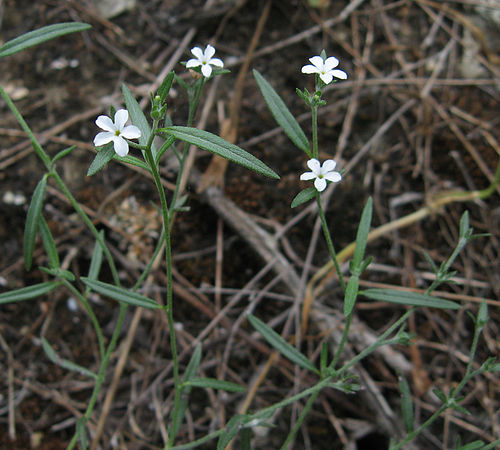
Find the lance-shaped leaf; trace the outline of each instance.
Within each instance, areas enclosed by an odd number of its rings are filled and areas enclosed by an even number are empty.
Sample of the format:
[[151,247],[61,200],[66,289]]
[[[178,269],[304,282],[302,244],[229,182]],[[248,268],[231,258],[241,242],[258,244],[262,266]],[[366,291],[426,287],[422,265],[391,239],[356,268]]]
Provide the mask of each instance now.
[[213,153],[263,175],[276,179],[280,178],[275,172],[258,159],[241,148],[212,133],[194,128],[181,126],[173,126],[157,130],[183,141]]
[[293,200],[291,204],[291,208],[294,208],[303,204],[315,197],[317,192],[318,192],[315,187],[311,187],[303,190],[299,192]]
[[42,214],[40,216],[40,222],[39,222],[42,240],[48,257],[49,263],[49,267],[52,269],[56,269],[60,267],[60,261],[55,242],[49,227],[44,218]]
[[252,326],[267,340],[267,342],[280,352],[284,356],[293,362],[304,368],[313,372],[319,374],[319,370],[315,367],[309,359],[298,350],[287,342],[278,334],[266,324],[256,317],[250,314],[247,317]]
[[193,378],[182,383],[183,386],[187,386],[216,389],[231,392],[244,392],[245,388],[237,384],[231,382],[210,378]]
[[43,204],[47,180],[47,176],[44,176],[40,181],[35,189],[28,211],[24,237],[24,260],[26,269],[30,270],[31,267],[36,237],[38,230],[41,212]]
[[375,300],[407,305],[430,307],[442,309],[460,309],[461,305],[450,301],[428,295],[411,292],[388,289],[378,289],[377,288],[365,290],[359,292],[366,297]]
[[66,34],[83,31],[92,27],[88,24],[77,22],[70,22],[50,25],[24,34],[6,43],[0,47],[0,58],[16,53],[25,49]]
[[115,300],[135,306],[151,309],[160,309],[161,305],[157,304],[154,300],[136,293],[114,285],[95,280],[85,277],[81,277],[81,279],[86,285],[99,294],[109,297]]
[[10,291],[0,294],[0,304],[3,304],[28,300],[32,299],[37,298],[49,292],[62,283],[55,281],[49,281],[51,282],[46,282]]
[[307,138],[300,126],[283,101],[273,88],[258,71],[253,70],[253,73],[260,90],[274,118],[286,134],[297,147],[305,152],[309,157],[313,157],[309,147],[309,143]]
[[68,370],[77,372],[87,376],[97,381],[97,375],[93,372],[81,366],[66,359],[61,358],[52,347],[46,339],[43,336],[41,339],[43,349],[50,360],[55,364]]

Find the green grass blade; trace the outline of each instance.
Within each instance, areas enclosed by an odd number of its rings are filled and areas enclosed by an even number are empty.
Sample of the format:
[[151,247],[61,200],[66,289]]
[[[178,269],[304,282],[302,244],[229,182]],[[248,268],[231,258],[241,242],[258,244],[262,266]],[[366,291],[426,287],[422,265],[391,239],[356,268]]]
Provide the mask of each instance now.
[[268,343],[280,352],[284,356],[296,364],[312,372],[319,374],[319,370],[310,362],[308,358],[287,342],[266,324],[256,317],[250,314],[247,317],[252,326],[266,339]]
[[252,70],[259,88],[272,114],[276,121],[290,139],[298,148],[302,150],[310,157],[312,157],[307,137],[302,129],[283,101],[273,88],[257,70]]
[[9,41],[0,47],[0,58],[11,55],[20,51],[66,34],[84,31],[92,27],[88,24],[77,22],[69,22],[50,25],[24,34]]
[[254,156],[237,146],[212,133],[194,128],[181,126],[173,126],[171,127],[163,128],[158,131],[165,133],[185,142],[198,146],[198,147],[213,153],[263,175],[276,179],[280,178],[275,172]]

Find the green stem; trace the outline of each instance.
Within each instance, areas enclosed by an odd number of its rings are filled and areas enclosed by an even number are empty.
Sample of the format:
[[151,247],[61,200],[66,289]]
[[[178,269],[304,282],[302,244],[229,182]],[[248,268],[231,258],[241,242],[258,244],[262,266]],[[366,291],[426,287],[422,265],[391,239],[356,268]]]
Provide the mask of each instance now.
[[181,391],[179,373],[177,348],[173,315],[173,288],[172,265],[171,239],[170,228],[170,214],[165,193],[157,166],[154,163],[154,159],[150,148],[147,148],[145,154],[146,160],[150,166],[151,172],[160,198],[165,238],[165,247],[167,274],[167,300],[165,309],[170,335],[170,339],[174,376],[174,388],[175,392],[174,399],[174,407],[172,417],[172,421],[173,425],[169,434],[167,446],[171,447],[174,443],[177,431],[174,426],[178,422],[177,417],[179,412],[181,397]]
[[333,359],[330,365],[329,366],[330,369],[335,369],[336,366],[340,358],[348,336],[349,331],[352,321],[353,314],[351,312],[346,318],[346,324],[345,324],[341,340]]
[[101,247],[109,264],[113,279],[115,285],[119,287],[121,285],[115,263],[110,252],[105,243],[104,239],[98,231],[90,219],[80,206],[56,171],[52,170],[50,174],[54,179],[63,193],[68,199],[72,206],[93,235],[95,239]]
[[[89,420],[92,413],[100,391],[102,385],[105,379],[107,368],[111,355],[115,348],[122,327],[127,306],[120,302],[120,311],[117,323],[112,336],[110,343],[102,361],[94,388],[85,413],[82,419],[85,423]],[[80,434],[76,432],[66,450],[72,450],[76,444]]]
[[402,448],[406,444],[412,440],[426,428],[434,422],[449,406],[443,405],[419,427],[411,433],[407,435],[407,437],[396,445],[391,447],[390,450],[396,450]]
[[281,445],[281,450],[287,450],[289,446],[294,438],[297,432],[311,409],[314,402],[318,396],[320,391],[318,390],[312,394],[309,398],[300,415],[300,416],[292,429],[288,435],[286,440],[282,446]]
[[318,149],[318,135],[317,116],[318,106],[314,104],[312,106],[311,104],[312,118],[312,126],[313,148],[313,158],[318,159],[319,152]]
[[100,352],[101,359],[103,358],[105,353],[105,346],[102,331],[97,318],[87,299],[87,294],[83,295],[67,280],[61,279],[65,287],[76,297],[80,300],[90,318],[95,330],[97,336]]
[[337,373],[338,376],[340,376],[344,373],[351,367],[373,352],[376,348],[381,346],[385,344],[386,338],[404,322],[413,312],[416,308],[411,308],[392,325],[372,344],[345,364]]
[[[195,114],[198,107],[200,97],[205,81],[205,77],[202,77],[201,81],[195,86],[195,91],[194,95],[189,95],[189,107],[187,125],[189,128],[193,125]],[[174,192],[172,197],[171,204],[174,208],[177,201],[180,189],[180,185],[184,171],[185,164],[188,154],[189,143],[184,142],[182,155],[179,160],[179,169],[177,175],[176,184]]]
[[321,196],[317,192],[316,197],[318,207],[318,211],[324,235],[327,242],[328,249],[331,257],[336,269],[343,292],[345,293],[346,289],[346,285],[342,274],[340,268],[335,250],[333,244],[324,213],[322,205]]

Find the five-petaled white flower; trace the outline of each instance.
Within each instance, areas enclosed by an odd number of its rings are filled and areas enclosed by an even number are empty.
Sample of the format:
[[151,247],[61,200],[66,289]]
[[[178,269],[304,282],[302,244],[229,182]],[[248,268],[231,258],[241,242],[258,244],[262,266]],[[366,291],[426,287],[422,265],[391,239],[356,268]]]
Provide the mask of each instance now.
[[140,137],[141,133],[138,127],[131,125],[125,126],[128,119],[129,114],[126,109],[121,109],[115,112],[114,123],[109,116],[101,115],[96,120],[96,124],[104,131],[97,134],[94,139],[94,146],[101,146],[113,141],[115,151],[119,156],[123,157],[127,155],[129,151],[129,146],[126,139],[135,139]]
[[196,58],[188,60],[186,64],[187,68],[197,67],[201,66],[201,71],[203,75],[207,78],[211,76],[212,70],[212,66],[223,67],[224,65],[223,61],[217,58],[213,58],[216,50],[213,46],[209,45],[208,44],[204,52],[203,52],[201,48],[197,47],[192,48],[191,52]]
[[308,59],[313,64],[309,64],[302,67],[302,73],[311,74],[313,73],[318,74],[322,81],[326,84],[331,83],[334,77],[341,79],[347,79],[347,73],[343,71],[338,69],[333,69],[339,65],[339,60],[333,56],[329,57],[325,60],[320,56],[315,56]]
[[325,161],[322,166],[318,160],[313,158],[308,161],[307,165],[311,171],[303,173],[300,177],[301,180],[310,180],[314,179],[314,185],[318,192],[322,192],[327,186],[327,180],[333,182],[339,182],[342,178],[340,173],[334,170],[336,166],[336,162],[330,159]]

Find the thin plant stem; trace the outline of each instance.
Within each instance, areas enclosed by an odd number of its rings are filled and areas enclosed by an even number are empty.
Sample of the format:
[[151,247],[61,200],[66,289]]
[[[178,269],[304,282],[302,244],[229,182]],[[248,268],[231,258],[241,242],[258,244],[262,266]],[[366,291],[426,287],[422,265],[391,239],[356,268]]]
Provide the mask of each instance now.
[[312,394],[309,398],[300,415],[298,419],[289,433],[284,443],[281,447],[281,450],[287,450],[289,445],[290,445],[300,427],[311,409],[314,402],[318,396],[320,391],[318,390]]
[[341,340],[335,354],[333,359],[329,367],[331,369],[335,369],[336,366],[342,354],[345,343],[346,343],[349,331],[352,321],[353,314],[351,312],[346,318],[346,322],[344,328]]
[[174,407],[172,417],[172,428],[169,434],[167,448],[174,444],[176,432],[175,425],[177,422],[177,416],[180,408],[181,394],[176,339],[173,315],[173,288],[172,265],[171,239],[170,226],[170,214],[165,194],[158,169],[154,163],[154,159],[150,147],[145,150],[146,160],[150,166],[151,171],[160,199],[163,221],[165,240],[165,249],[167,280],[167,301],[165,307],[165,311],[169,328],[174,377],[174,388],[175,392],[174,399]]
[[318,106],[313,104],[311,107],[312,117],[312,127],[313,149],[313,158],[318,159],[319,152],[318,147],[318,137],[317,116]]
[[336,253],[334,248],[333,243],[328,227],[324,213],[322,205],[321,196],[317,192],[316,197],[318,207],[318,211],[323,231],[331,258],[335,266],[343,292],[347,291],[346,290],[346,285],[343,276],[341,272]]
[[[85,413],[82,419],[85,423],[89,420],[92,413],[101,388],[106,376],[107,367],[109,363],[111,355],[115,348],[123,323],[127,306],[120,302],[120,311],[116,326],[113,332],[111,340],[103,359],[98,373],[96,382]],[[80,436],[78,430],[74,435],[67,448],[67,450],[73,449],[77,442]]]
[[74,296],[78,298],[84,307],[94,327],[97,336],[101,358],[103,358],[105,353],[105,346],[102,331],[97,318],[93,310],[88,302],[86,295],[82,295],[68,280],[62,279],[61,280],[63,284]]

